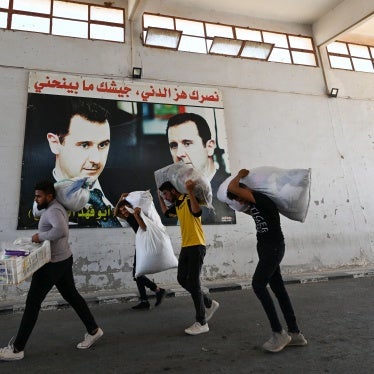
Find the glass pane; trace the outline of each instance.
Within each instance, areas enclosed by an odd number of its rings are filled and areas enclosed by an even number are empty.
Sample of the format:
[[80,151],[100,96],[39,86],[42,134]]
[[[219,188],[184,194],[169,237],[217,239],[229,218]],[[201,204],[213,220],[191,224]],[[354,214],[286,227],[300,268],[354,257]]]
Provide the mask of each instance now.
[[268,60],[268,61],[277,62],[287,63],[291,63],[291,59],[289,51],[284,49],[274,48]]
[[67,20],[57,19],[53,19],[52,30],[52,34],[56,35],[76,37],[84,38],[88,39],[88,23],[84,22]]
[[7,13],[3,12],[0,12],[0,28],[7,28]]
[[51,0],[31,0],[33,1],[27,0],[14,0],[13,3],[13,8],[17,10],[21,10],[33,12],[37,13],[41,13],[50,14],[51,4]]
[[313,50],[313,46],[312,41],[310,38],[303,37],[289,36],[290,47],[292,48],[299,49]]
[[317,66],[316,63],[315,55],[311,53],[303,52],[292,51],[293,63],[296,64],[313,66]]
[[32,31],[36,32],[49,33],[50,23],[50,18],[45,18],[32,16],[28,16],[13,14],[11,28],[15,30]]
[[184,32],[182,33],[185,34],[199,36],[205,36],[203,22],[193,21],[186,20],[176,19],[176,29]]
[[0,0],[0,7],[4,8],[8,8],[9,6],[9,0]]
[[103,21],[113,23],[117,23],[124,24],[124,11],[120,9],[112,9],[104,7],[99,7],[91,6],[90,13],[90,19],[93,20]]
[[237,39],[253,41],[257,41],[261,42],[262,40],[261,33],[260,31],[245,29],[239,28],[235,28],[236,34]]
[[374,47],[370,47],[371,55],[373,59],[374,57]]
[[249,41],[247,42],[246,42],[242,52],[240,56],[243,57],[249,58],[253,58],[265,60],[267,59],[274,44],[255,42]]
[[363,46],[359,45],[348,44],[349,49],[351,56],[366,58],[370,58],[369,50],[367,46]]
[[374,72],[373,64],[371,60],[367,60],[355,58],[351,59],[353,60],[354,69],[357,71],[364,72]]
[[216,54],[220,54],[233,56],[237,56],[243,42],[238,40],[222,38],[214,38],[213,43],[209,51],[209,53]]
[[178,49],[180,51],[185,51],[198,53],[202,53],[206,54],[207,52],[206,44],[205,43],[205,39],[197,37],[193,37],[187,36],[182,35],[180,43]]
[[91,24],[90,29],[90,38],[93,39],[97,39],[113,41],[124,42],[124,29],[120,27],[107,26],[101,25]]
[[331,53],[335,53],[348,55],[349,54],[348,51],[347,46],[345,43],[337,42],[333,42],[327,46],[327,51]]
[[286,35],[282,34],[273,33],[267,32],[263,32],[264,42],[275,44],[275,46],[280,47],[288,48],[287,37]]
[[170,29],[174,29],[174,19],[170,17],[157,16],[153,15],[145,14],[143,16],[144,28],[147,28],[151,26],[156,27]]
[[211,37],[218,36],[224,37],[233,38],[233,30],[231,26],[226,26],[214,24],[206,23],[206,34]]
[[176,49],[178,47],[179,37],[180,36],[178,32],[173,30],[163,29],[151,27],[148,30],[145,41],[145,44],[149,46],[160,46],[168,48]]
[[349,70],[353,70],[350,58],[346,57],[332,56],[330,54],[329,59],[330,57],[330,63],[332,68],[337,68]]
[[53,12],[53,16],[60,17],[75,19],[84,20],[88,20],[88,6],[89,5],[72,3],[60,1],[54,1]]

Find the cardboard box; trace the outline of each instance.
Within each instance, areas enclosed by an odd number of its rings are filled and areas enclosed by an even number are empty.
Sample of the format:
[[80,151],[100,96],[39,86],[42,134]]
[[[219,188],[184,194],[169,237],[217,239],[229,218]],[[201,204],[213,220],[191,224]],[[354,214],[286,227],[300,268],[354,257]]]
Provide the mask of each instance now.
[[40,244],[33,244],[30,250],[30,254],[28,256],[12,257],[4,259],[0,259],[0,285],[17,285],[29,278],[33,273],[51,260],[50,241],[45,241]]

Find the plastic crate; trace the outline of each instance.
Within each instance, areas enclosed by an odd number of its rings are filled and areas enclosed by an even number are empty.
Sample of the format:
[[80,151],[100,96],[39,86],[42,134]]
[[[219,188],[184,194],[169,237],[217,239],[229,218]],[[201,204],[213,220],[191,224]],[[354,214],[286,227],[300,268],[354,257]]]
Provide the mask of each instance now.
[[28,256],[22,256],[18,257],[14,256],[4,259],[0,259],[0,285],[17,285],[24,281],[28,278],[36,271],[51,260],[50,241],[44,241],[43,243],[39,244],[34,243],[28,246],[30,253]]

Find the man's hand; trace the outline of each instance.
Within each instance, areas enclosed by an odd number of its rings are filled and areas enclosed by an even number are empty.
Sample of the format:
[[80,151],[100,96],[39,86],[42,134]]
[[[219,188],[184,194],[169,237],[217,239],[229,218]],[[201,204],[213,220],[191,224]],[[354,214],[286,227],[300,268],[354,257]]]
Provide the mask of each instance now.
[[187,180],[185,183],[185,185],[186,189],[189,194],[193,193],[193,190],[196,185],[196,182],[195,182],[191,180]]
[[238,177],[242,178],[246,177],[249,173],[249,170],[245,169],[241,169],[238,173]]
[[134,215],[139,216],[140,216],[141,210],[141,208],[140,207],[136,207],[134,210]]
[[40,241],[38,233],[37,233],[33,235],[31,239],[32,242],[35,243],[41,243],[41,241]]
[[124,200],[129,194],[130,193],[122,193],[120,197],[120,200]]

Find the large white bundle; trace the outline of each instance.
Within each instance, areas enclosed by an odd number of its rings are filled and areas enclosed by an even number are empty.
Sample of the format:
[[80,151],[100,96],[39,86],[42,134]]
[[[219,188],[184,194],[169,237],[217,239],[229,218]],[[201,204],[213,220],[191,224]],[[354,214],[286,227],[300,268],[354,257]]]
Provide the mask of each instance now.
[[168,181],[172,183],[176,190],[183,194],[187,194],[185,184],[188,179],[197,183],[194,189],[194,193],[198,201],[201,205],[205,205],[209,208],[212,208],[212,191],[210,182],[206,176],[192,166],[184,164],[182,161],[178,163],[172,164],[165,167],[154,172],[157,187],[159,188],[164,182]]
[[174,253],[170,238],[164,226],[160,227],[157,223],[150,219],[141,211],[141,217],[146,225],[147,227],[145,231],[139,228],[136,234],[136,263],[135,276],[137,276],[156,273],[178,267],[178,261]]
[[89,193],[87,181],[87,178],[82,178],[78,179],[77,178],[73,179],[64,179],[57,182],[54,185],[56,193],[56,199],[68,210],[75,212],[79,211],[85,207],[89,200]]
[[[240,181],[251,189],[263,193],[272,199],[281,214],[293,220],[304,222],[308,211],[310,197],[311,175],[311,169],[284,169],[266,166],[250,169],[250,173]],[[239,211],[245,210],[247,206],[235,201],[228,199],[227,194],[227,188],[234,176],[230,176],[220,185],[217,194],[219,200],[228,204],[233,209]]]
[[126,200],[131,204],[133,208],[139,207],[144,214],[152,221],[160,227],[162,228],[164,227],[161,221],[161,219],[154,205],[152,196],[149,190],[145,191],[135,191],[131,192],[126,196]]

